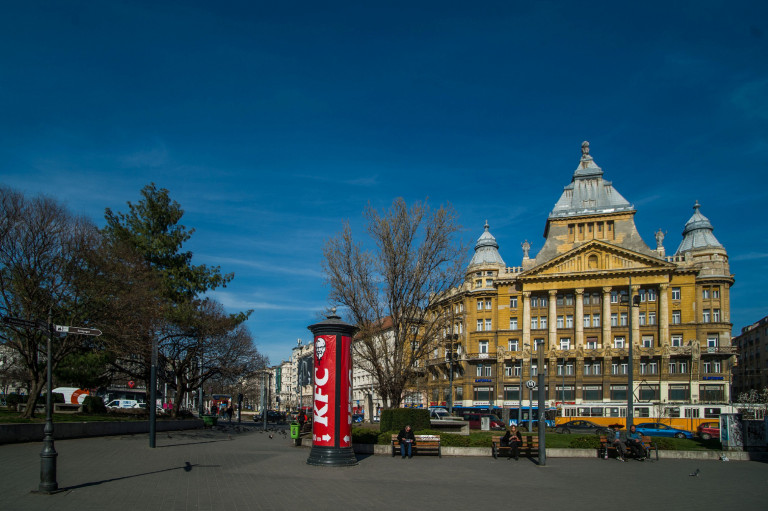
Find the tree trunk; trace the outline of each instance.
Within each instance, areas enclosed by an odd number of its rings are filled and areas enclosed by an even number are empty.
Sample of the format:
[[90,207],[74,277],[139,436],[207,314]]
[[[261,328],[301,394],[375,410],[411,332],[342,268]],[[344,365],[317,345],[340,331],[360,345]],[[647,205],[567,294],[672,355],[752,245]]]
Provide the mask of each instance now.
[[183,380],[177,385],[177,391],[175,396],[173,408],[171,412],[171,418],[177,418],[180,410],[181,404],[186,394],[189,390]]
[[45,379],[39,376],[37,380],[32,378],[25,411],[23,413],[22,417],[26,419],[33,418],[36,405],[42,389],[45,384]]

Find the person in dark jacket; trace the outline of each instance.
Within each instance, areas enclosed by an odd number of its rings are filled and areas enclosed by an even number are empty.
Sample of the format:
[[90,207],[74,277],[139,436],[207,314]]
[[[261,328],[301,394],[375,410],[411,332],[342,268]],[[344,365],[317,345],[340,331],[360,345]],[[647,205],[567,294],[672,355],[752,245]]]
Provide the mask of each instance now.
[[400,431],[397,437],[398,442],[400,446],[401,454],[402,458],[405,459],[406,455],[410,458],[412,458],[413,451],[413,447],[415,443],[415,436],[412,430],[410,425],[406,425],[405,428]]
[[515,461],[519,459],[519,448],[522,444],[522,435],[517,429],[516,425],[512,425],[506,432],[504,436],[501,440],[501,446],[508,446],[510,449],[508,459],[514,457]]

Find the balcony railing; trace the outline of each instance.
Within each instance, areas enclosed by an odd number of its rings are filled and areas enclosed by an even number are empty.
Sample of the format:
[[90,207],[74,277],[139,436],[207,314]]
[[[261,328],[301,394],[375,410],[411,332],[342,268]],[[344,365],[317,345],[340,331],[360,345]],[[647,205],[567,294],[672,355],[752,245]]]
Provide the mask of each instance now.
[[468,353],[465,355],[467,360],[496,360],[497,357],[495,353]]

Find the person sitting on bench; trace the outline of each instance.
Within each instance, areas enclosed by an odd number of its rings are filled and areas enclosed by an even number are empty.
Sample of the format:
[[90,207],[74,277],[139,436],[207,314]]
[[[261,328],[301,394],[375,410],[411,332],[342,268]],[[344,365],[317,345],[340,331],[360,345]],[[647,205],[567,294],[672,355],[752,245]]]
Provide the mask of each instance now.
[[627,435],[626,445],[629,447],[635,457],[641,461],[645,460],[646,456],[646,449],[642,441],[642,435],[636,431],[636,426],[633,424],[630,428],[629,432]]
[[612,424],[613,431],[608,433],[608,441],[610,445],[616,449],[618,454],[617,459],[620,461],[625,461],[626,448],[625,445],[626,440],[626,436],[625,432],[621,431],[622,425],[618,424]]
[[506,432],[504,436],[501,440],[501,447],[505,446],[510,447],[508,459],[514,457],[517,461],[519,458],[519,448],[522,444],[522,437],[520,431],[518,431],[516,425],[512,425]]

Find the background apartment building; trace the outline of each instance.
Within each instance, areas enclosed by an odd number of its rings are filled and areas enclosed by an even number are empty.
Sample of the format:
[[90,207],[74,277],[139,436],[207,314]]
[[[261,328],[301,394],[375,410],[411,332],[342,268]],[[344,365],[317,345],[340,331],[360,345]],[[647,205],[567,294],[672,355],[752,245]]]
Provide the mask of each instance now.
[[738,364],[734,369],[734,400],[740,393],[752,390],[758,391],[768,388],[768,315],[754,324],[742,328],[740,335],[734,338],[732,343],[738,354]]

